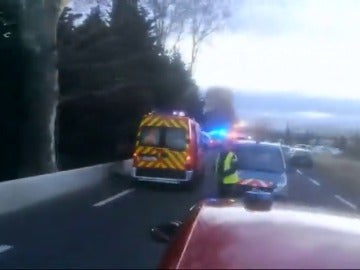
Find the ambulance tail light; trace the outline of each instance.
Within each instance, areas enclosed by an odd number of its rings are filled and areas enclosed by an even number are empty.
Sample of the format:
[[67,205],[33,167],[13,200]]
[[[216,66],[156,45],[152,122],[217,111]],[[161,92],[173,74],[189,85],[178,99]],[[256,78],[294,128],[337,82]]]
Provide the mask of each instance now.
[[185,166],[186,171],[187,170],[191,170],[192,169],[191,158],[192,157],[188,156],[186,157]]

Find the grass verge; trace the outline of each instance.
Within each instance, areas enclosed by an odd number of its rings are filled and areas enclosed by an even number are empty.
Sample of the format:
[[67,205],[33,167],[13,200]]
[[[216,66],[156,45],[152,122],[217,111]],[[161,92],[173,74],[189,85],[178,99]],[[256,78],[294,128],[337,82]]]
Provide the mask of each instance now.
[[328,181],[332,185],[347,194],[354,196],[360,196],[360,161],[351,159],[347,157],[338,156],[336,157],[329,155],[315,155],[314,159],[316,170],[323,176],[323,180]]

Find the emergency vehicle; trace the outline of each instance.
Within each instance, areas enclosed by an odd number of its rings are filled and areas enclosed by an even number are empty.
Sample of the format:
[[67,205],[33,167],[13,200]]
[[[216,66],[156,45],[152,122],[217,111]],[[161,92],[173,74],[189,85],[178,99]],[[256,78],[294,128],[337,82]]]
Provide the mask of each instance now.
[[136,180],[143,181],[158,182],[176,184],[187,184],[192,187],[194,183],[202,177],[204,170],[204,165],[202,157],[201,136],[201,129],[199,124],[193,119],[186,116],[184,112],[162,113],[153,112],[143,116],[138,131],[134,154],[133,155],[133,166],[132,175]]

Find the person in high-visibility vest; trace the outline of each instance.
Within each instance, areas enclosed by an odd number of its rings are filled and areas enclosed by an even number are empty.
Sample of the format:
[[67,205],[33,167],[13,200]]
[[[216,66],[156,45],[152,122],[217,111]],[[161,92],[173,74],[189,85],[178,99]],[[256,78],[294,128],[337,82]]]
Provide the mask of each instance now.
[[226,140],[224,144],[224,148],[218,155],[216,162],[216,172],[219,190],[220,196],[222,197],[231,196],[235,196],[237,188],[236,188],[239,181],[237,172],[238,162],[237,157],[233,149],[233,144],[231,140]]

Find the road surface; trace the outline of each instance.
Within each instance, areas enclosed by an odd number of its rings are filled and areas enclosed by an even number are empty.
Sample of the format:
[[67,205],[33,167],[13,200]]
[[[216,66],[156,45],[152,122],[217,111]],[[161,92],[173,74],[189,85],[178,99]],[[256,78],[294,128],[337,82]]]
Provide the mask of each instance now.
[[[149,230],[152,225],[184,217],[190,207],[200,200],[217,195],[216,185],[212,172],[212,165],[214,161],[214,153],[207,153],[207,167],[204,184],[193,192],[182,191],[172,188],[160,188],[145,186],[133,186],[128,178],[106,179],[99,186],[39,205],[30,209],[21,211],[11,214],[0,216],[0,268],[126,268],[130,269],[139,268],[155,268],[166,246],[152,241],[149,234]],[[342,211],[357,212],[357,207],[350,198],[346,198],[336,192],[333,187],[329,187],[311,170],[295,170],[288,173],[290,202],[307,205],[317,208],[334,208]]]

